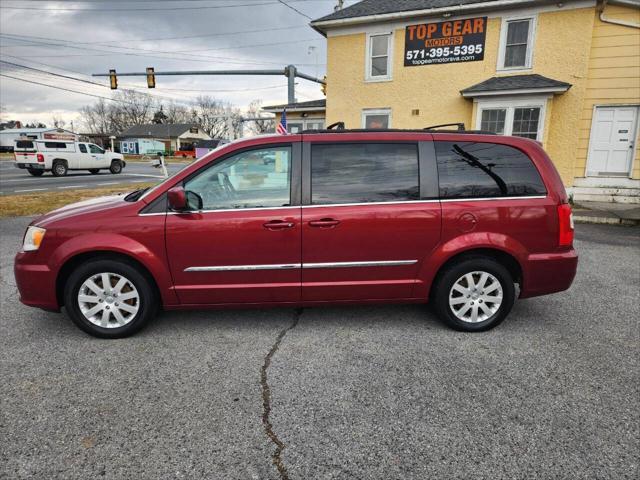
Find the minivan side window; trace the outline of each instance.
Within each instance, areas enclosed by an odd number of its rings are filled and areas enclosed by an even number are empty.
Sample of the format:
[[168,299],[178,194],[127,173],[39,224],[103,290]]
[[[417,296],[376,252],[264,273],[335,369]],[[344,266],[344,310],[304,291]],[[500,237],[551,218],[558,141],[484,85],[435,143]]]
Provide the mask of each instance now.
[[202,210],[272,207],[290,206],[291,146],[278,146],[245,151],[217,162],[197,174],[186,182],[184,187],[187,192],[194,192],[202,198]]
[[364,143],[353,144],[340,143],[336,144],[314,144],[311,148],[311,204],[331,204],[389,202],[419,200],[419,173],[417,144]]
[[79,144],[79,149],[81,153],[87,153],[87,149],[85,144]]
[[475,198],[542,195],[546,194],[546,188],[537,169],[525,153],[511,146],[481,142],[453,142],[435,141],[439,179],[440,198]]

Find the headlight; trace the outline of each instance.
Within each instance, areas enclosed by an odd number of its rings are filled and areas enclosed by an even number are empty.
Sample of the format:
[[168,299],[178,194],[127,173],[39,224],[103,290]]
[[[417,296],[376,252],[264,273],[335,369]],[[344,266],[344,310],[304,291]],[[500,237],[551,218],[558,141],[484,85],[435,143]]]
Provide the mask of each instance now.
[[46,230],[42,228],[34,226],[29,226],[26,231],[23,243],[23,251],[34,251],[38,250],[41,244],[46,232]]

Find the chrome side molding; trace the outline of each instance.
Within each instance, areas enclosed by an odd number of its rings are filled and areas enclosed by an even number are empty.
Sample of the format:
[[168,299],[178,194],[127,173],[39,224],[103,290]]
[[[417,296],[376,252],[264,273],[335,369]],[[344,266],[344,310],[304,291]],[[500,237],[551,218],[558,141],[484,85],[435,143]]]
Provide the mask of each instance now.
[[400,266],[416,264],[419,260],[394,260],[390,261],[366,261],[344,262],[311,263],[299,264],[276,264],[254,265],[207,266],[195,266],[186,268],[184,272],[209,272],[232,271],[278,270],[285,269],[309,269],[332,268],[346,268],[369,267]]

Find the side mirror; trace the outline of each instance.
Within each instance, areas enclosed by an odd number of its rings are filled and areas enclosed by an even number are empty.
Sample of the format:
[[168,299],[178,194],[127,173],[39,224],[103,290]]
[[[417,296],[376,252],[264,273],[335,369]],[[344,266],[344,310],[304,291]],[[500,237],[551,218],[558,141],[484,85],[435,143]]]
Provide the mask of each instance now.
[[187,196],[185,191],[182,186],[177,186],[172,188],[167,192],[168,198],[168,204],[170,208],[175,211],[185,211],[188,206]]

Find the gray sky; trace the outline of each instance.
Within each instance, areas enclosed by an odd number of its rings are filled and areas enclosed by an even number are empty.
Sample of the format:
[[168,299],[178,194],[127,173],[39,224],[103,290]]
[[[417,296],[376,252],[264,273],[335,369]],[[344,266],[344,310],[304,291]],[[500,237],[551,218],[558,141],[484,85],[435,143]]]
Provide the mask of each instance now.
[[[91,79],[88,75],[114,68],[118,71],[142,71],[151,65],[157,70],[246,69],[274,69],[292,63],[305,73],[321,77],[325,74],[326,40],[308,26],[309,19],[276,0],[86,0],[82,1],[0,0],[0,60],[106,84],[108,79]],[[207,94],[244,108],[252,99],[262,99],[265,104],[286,102],[286,77],[219,77],[157,77],[157,89],[148,91],[144,77],[120,77],[118,87],[135,86],[144,92],[185,104],[198,94]],[[3,119],[16,119],[24,122],[39,121],[50,124],[53,116],[78,122],[78,109],[98,99],[0,76],[0,101]],[[107,97],[111,97],[111,89],[1,63],[0,73],[18,78]],[[332,12],[338,0],[283,0],[292,7],[314,19]],[[319,85],[299,79],[296,90],[299,101],[323,98]],[[345,5],[352,5],[356,0],[346,0]]]

